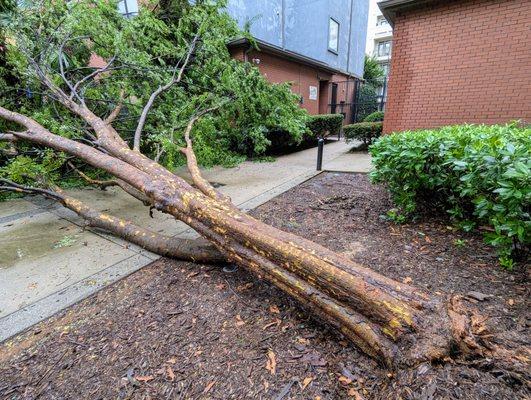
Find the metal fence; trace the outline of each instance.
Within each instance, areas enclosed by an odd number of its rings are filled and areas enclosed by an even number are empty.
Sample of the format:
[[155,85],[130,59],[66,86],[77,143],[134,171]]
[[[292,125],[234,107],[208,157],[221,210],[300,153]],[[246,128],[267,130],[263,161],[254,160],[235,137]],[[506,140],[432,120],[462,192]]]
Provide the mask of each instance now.
[[351,81],[334,82],[330,83],[328,110],[329,113],[339,113],[344,115],[345,123],[353,123],[360,122],[368,115],[376,111],[384,111],[386,102],[388,78],[386,77],[375,82],[369,82],[357,80]]
[[388,79],[386,77],[375,82],[357,82],[357,85],[355,93],[355,99],[353,103],[352,119],[352,123],[360,122],[368,115],[377,111],[384,111],[386,102]]

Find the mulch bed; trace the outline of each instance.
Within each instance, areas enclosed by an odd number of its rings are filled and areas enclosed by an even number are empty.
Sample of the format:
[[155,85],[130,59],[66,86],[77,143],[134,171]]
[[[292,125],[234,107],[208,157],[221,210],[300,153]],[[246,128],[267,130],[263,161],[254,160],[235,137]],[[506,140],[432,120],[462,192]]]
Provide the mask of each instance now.
[[[423,364],[411,369],[389,372],[361,353],[339,334],[313,319],[294,301],[267,283],[258,281],[242,269],[228,272],[217,266],[202,266],[162,259],[75,305],[0,346],[0,397],[10,399],[288,399],[522,399],[531,397],[525,385],[495,366],[469,361],[455,361],[437,365]],[[512,339],[524,344],[529,342],[529,287],[524,266],[511,273],[498,268],[494,251],[484,244],[480,236],[454,231],[445,216],[426,213],[413,223],[395,225],[381,217],[392,205],[386,189],[370,184],[364,174],[324,173],[254,210],[257,217],[280,228],[297,233],[345,254],[357,261],[393,278],[406,281],[430,291],[465,294],[474,291],[488,296],[479,305],[496,329],[509,332]]]

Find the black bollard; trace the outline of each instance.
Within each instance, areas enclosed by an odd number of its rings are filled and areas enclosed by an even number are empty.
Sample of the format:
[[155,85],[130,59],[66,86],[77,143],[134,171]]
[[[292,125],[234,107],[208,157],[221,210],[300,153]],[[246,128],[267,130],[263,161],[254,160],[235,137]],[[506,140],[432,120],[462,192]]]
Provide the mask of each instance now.
[[324,147],[324,140],[323,138],[319,138],[318,140],[318,144],[317,163],[317,170],[320,171],[322,170],[323,149]]

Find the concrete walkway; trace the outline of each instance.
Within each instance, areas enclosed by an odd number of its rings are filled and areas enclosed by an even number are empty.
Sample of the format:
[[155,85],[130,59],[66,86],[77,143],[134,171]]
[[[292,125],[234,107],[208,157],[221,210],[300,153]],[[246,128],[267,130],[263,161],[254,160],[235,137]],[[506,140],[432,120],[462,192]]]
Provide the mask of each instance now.
[[[0,204],[0,342],[115,281],[156,260],[158,256],[110,235],[83,229],[83,221],[73,213],[51,202],[38,197],[29,197]],[[250,210],[317,174],[315,167],[317,150],[314,148],[280,157],[274,162],[264,163],[246,162],[233,169],[215,168],[203,172],[206,178],[217,185],[221,191],[229,195],[241,209]],[[96,208],[135,221],[140,225],[167,235],[182,237],[196,237],[195,233],[185,225],[162,213],[157,213],[151,218],[146,207],[120,190],[112,188],[106,191],[91,189],[71,191],[73,196],[81,199]],[[367,172],[370,167],[370,157],[364,153],[349,153],[350,146],[342,142],[333,142],[325,145],[323,169],[336,171]],[[179,173],[188,179],[184,170]]]

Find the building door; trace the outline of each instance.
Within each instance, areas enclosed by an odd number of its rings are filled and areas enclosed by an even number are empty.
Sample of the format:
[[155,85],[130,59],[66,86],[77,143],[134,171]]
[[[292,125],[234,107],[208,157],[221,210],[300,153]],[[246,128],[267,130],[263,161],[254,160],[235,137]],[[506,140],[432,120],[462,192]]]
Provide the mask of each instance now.
[[338,84],[336,83],[332,83],[331,86],[331,93],[330,112],[332,114],[336,114],[337,100]]

